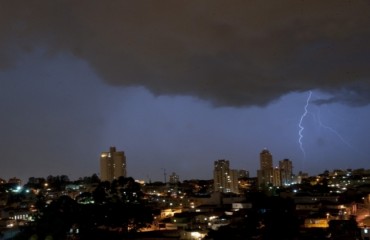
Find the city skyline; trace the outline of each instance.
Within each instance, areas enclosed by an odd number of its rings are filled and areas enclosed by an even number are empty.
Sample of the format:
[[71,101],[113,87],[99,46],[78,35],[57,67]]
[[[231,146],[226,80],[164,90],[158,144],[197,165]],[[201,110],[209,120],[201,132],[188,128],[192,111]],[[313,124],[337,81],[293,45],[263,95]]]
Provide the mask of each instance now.
[[235,169],[246,169],[255,177],[259,164],[259,152],[266,147],[272,153],[275,167],[279,160],[288,159],[293,162],[293,172],[303,171],[313,175],[328,169],[369,168],[370,149],[368,145],[370,114],[370,39],[367,1],[320,1],[298,2],[293,0],[256,2],[242,1],[190,1],[181,2],[165,1],[158,2],[144,1],[104,3],[100,1],[57,2],[8,1],[0,3],[0,111],[0,148],[1,162],[0,177],[6,179],[18,177],[26,181],[30,176],[67,175],[72,179],[98,173],[100,153],[112,145],[125,152],[127,159],[127,175],[142,180],[162,181],[164,168],[168,173],[175,172],[182,179],[212,179],[212,163],[219,159],[229,159]]

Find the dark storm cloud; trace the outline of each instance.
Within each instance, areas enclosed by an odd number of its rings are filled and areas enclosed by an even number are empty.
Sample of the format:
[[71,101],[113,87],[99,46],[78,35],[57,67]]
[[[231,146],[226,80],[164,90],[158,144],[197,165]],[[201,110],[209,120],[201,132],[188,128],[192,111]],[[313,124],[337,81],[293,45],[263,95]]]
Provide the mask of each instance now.
[[332,97],[331,97],[324,99],[319,99],[314,101],[312,101],[318,105],[334,103],[338,102],[343,103],[349,104],[351,106],[361,106],[369,104],[370,86],[367,82],[367,81],[362,82],[364,83],[356,83],[356,86],[351,86],[351,84],[348,84],[346,88],[338,89],[335,90],[337,91],[330,90],[332,91],[327,91],[332,94]]
[[370,101],[369,87],[370,83],[370,3],[364,0],[348,1],[329,0],[325,1],[277,1],[273,0],[259,1],[98,1],[87,1],[1,1],[0,6],[0,67],[9,67],[14,63],[17,53],[31,50],[35,47],[46,47],[51,55],[56,52],[67,51],[88,62],[103,79],[110,84],[121,86],[143,85],[155,94],[187,94],[210,100],[216,105],[244,106],[253,105],[265,105],[287,93],[318,89],[331,93],[333,97],[318,103],[326,103],[337,101],[357,105],[367,105]]

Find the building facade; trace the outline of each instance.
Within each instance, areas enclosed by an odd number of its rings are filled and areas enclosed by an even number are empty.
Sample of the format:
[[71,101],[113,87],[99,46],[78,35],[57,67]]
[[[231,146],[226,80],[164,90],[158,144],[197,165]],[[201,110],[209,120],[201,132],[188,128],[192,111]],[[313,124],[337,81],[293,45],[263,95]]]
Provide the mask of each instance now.
[[116,151],[116,147],[110,147],[110,148],[109,152],[102,152],[100,158],[100,175],[101,181],[114,181],[112,180],[117,179],[120,177],[125,177],[127,176],[126,167],[126,157],[124,152],[122,151]]
[[245,170],[237,170],[239,171],[238,175],[239,173],[239,178],[249,178],[249,171]]
[[279,168],[280,167],[275,167],[277,168],[273,168],[272,175],[272,186],[280,186],[282,185],[281,178],[281,172]]
[[229,186],[230,188],[230,192],[233,193],[237,193],[238,195],[239,191],[239,184],[240,170],[235,170],[231,169],[230,172],[230,181],[231,181]]
[[260,169],[263,170],[269,170],[273,168],[273,160],[272,155],[266,148],[262,150],[260,154]]
[[270,185],[272,185],[274,181],[273,160],[272,155],[266,148],[262,150],[260,154],[260,168],[257,172],[258,184],[260,187],[264,187]]
[[281,183],[283,186],[287,186],[291,184],[292,184],[293,180],[293,166],[292,161],[289,160],[289,159],[286,159],[279,161],[279,165],[281,178]]
[[214,162],[214,191],[216,192],[231,193],[239,193],[238,182],[239,171],[230,169],[230,165],[229,160],[218,160]]
[[172,184],[178,184],[180,181],[179,175],[177,175],[174,171],[169,177],[169,183]]

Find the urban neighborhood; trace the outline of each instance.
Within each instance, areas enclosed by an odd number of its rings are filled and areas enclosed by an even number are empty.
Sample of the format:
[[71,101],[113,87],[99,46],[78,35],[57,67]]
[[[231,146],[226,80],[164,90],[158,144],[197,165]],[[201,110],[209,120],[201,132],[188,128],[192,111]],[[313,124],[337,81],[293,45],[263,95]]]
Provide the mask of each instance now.
[[180,180],[180,176],[173,172],[168,177],[164,169],[164,181],[150,182],[136,180],[128,175],[126,169],[128,162],[124,151],[117,151],[115,147],[110,147],[109,151],[100,153],[100,173],[70,181],[68,175],[40,177],[30,177],[26,183],[22,183],[20,179],[1,180],[0,191],[0,214],[1,230],[0,239],[181,239],[333,239],[369,239],[370,213],[370,169],[325,170],[314,177],[302,172],[293,173],[293,162],[288,159],[281,159],[274,168],[272,153],[266,148],[261,151],[259,156],[260,168],[256,173],[257,177],[250,177],[247,170],[231,168],[231,161],[223,159],[216,160],[209,170],[213,172],[213,179]]

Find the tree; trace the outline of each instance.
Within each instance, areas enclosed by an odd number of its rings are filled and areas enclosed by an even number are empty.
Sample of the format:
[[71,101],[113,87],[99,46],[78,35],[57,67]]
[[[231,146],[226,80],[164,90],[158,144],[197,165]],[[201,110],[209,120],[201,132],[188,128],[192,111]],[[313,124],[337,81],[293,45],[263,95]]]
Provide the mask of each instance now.
[[42,178],[30,177],[28,181],[25,185],[25,187],[27,187],[35,189],[40,189],[44,188],[44,185],[46,182],[45,178]]
[[48,236],[52,236],[54,240],[59,240],[65,239],[66,234],[72,225],[79,221],[79,206],[74,200],[67,196],[61,196],[55,201],[51,202],[51,204],[41,210],[41,213],[36,221],[36,229],[37,235],[43,239]]
[[59,191],[64,189],[66,185],[70,183],[69,177],[65,175],[58,176],[54,176],[50,175],[47,178],[47,182],[50,188],[54,188],[52,189]]
[[94,202],[97,204],[102,204],[106,202],[107,200],[107,195],[104,188],[100,186],[99,186],[93,191],[92,195],[93,195]]

